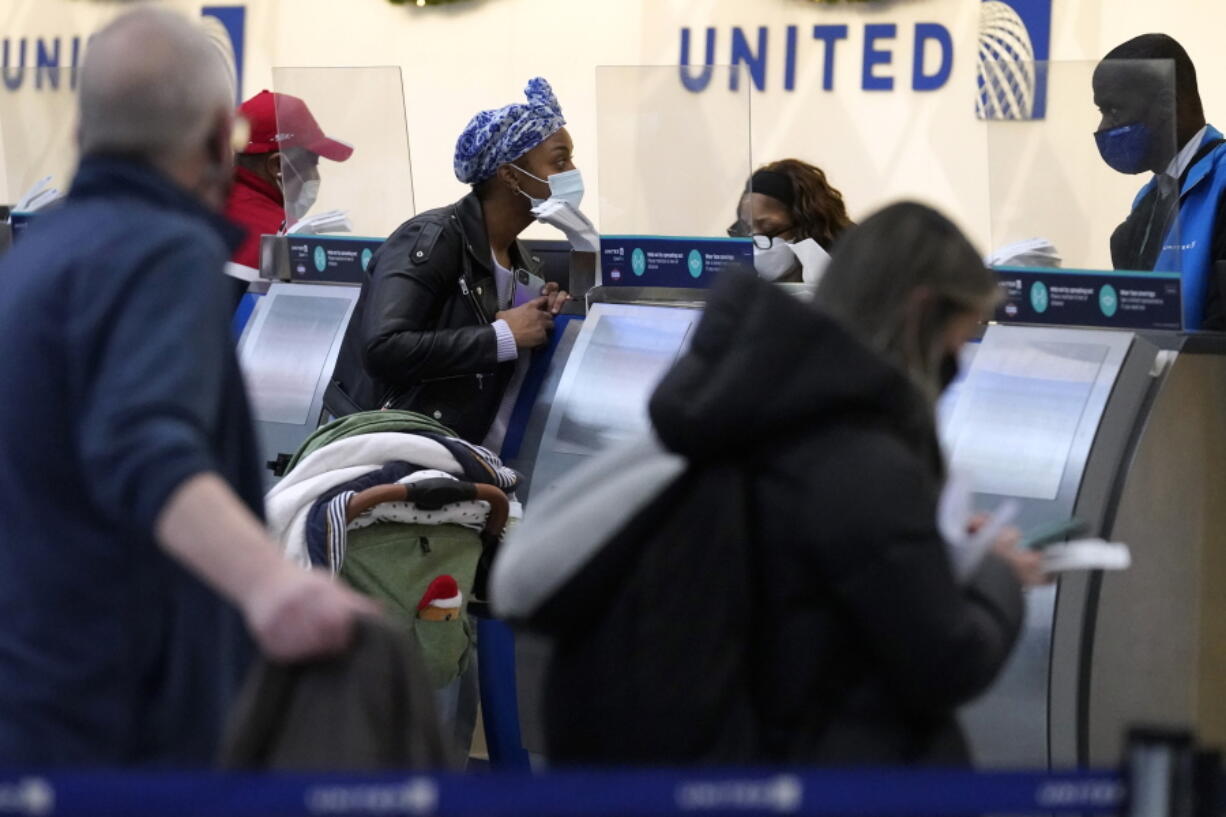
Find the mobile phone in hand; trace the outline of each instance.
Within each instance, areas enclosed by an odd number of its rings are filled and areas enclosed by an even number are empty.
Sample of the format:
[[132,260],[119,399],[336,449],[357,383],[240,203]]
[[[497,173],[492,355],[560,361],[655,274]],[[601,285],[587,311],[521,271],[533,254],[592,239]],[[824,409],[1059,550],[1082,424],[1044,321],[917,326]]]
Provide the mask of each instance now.
[[1084,520],[1075,517],[1065,520],[1046,524],[1027,532],[1019,544],[1020,548],[1030,550],[1040,550],[1048,546],[1065,540],[1070,537],[1086,533],[1089,529],[1089,524]]

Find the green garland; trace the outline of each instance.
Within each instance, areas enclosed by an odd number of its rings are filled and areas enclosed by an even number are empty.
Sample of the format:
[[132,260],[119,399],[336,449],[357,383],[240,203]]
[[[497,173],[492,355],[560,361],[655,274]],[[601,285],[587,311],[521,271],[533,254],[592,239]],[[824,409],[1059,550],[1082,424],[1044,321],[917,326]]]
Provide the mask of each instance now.
[[[389,0],[392,4],[401,5],[414,5],[420,7],[443,5],[458,2],[463,2],[463,0]],[[877,2],[879,0],[811,0],[811,2],[825,4],[837,4],[841,2],[852,3]]]
[[[414,5],[420,7],[435,6],[459,2],[463,2],[463,0],[389,0],[392,4],[399,5]],[[856,3],[877,2],[880,0],[811,0],[811,2],[823,4]]]

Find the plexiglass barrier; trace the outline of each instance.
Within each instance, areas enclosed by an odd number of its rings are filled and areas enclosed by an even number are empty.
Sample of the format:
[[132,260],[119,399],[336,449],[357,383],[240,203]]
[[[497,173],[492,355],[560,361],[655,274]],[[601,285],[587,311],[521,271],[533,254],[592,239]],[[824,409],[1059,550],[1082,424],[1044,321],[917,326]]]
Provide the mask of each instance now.
[[[712,91],[700,94],[687,90],[676,67],[661,66],[597,67],[598,160],[603,283],[654,285],[702,285],[727,264],[753,259],[750,239],[730,237],[752,167],[750,149],[750,81],[738,68],[714,66],[705,69],[713,73]],[[641,237],[676,238],[675,244],[629,245],[623,239]]]
[[355,236],[385,237],[415,213],[412,177],[401,71],[400,67],[341,67],[337,68],[274,68],[273,73],[278,133],[281,142],[283,188],[285,192],[286,224],[291,231],[314,233],[351,232]]
[[52,188],[66,194],[77,162],[78,154],[75,140],[78,70],[70,67],[54,68],[16,67],[5,69],[5,80],[0,86],[0,202],[10,205],[21,204],[23,209],[47,203]]
[[608,233],[683,236],[726,236],[729,225],[735,220],[739,199],[751,170],[750,137],[750,81],[738,67],[717,66],[709,68],[715,75],[709,92],[698,94],[686,89],[675,66],[619,66],[596,68],[601,232]]
[[[990,259],[995,266],[1046,267],[1087,270],[1178,271],[1181,253],[1179,203],[1176,187],[1181,168],[1172,165],[1182,145],[1177,144],[1173,63],[1168,60],[1112,60],[1101,64],[1095,61],[1026,63],[1023,72],[1004,70],[1015,63],[1003,63],[999,75],[1018,76],[1046,84],[1046,109],[1042,118],[989,120],[987,126],[991,236]],[[1154,175],[1170,173],[1169,180]]]

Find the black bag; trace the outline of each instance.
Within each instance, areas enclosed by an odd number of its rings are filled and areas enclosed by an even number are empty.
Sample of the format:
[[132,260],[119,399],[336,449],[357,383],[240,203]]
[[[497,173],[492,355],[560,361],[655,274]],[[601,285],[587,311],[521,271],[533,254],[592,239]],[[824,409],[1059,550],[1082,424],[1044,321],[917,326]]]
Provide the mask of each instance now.
[[693,467],[639,514],[539,611],[531,624],[555,637],[555,651],[547,677],[545,723],[550,762],[557,764],[713,764],[747,762],[755,757],[759,732],[754,703],[755,579],[748,479],[734,464]]

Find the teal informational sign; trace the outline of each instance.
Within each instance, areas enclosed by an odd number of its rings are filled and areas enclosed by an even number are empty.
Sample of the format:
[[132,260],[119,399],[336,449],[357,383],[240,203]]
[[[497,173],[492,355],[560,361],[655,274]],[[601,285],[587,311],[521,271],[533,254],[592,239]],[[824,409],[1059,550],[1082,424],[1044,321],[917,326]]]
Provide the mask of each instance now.
[[996,315],[997,322],[1155,330],[1180,330],[1182,326],[1182,289],[1179,273],[1106,271],[1021,267],[997,267],[1005,297]]
[[383,239],[348,236],[307,236],[289,235],[288,239],[291,279],[295,281],[362,284],[366,270]]
[[737,266],[753,269],[753,244],[750,238],[697,238],[657,236],[608,235],[600,238],[603,286],[620,286],[683,288],[707,288],[723,270]]

